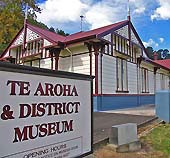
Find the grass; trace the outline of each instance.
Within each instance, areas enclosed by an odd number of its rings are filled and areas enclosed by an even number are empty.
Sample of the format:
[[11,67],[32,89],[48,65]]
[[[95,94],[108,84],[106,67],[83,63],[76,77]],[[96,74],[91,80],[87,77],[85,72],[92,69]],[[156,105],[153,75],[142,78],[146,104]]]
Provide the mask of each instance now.
[[136,152],[123,153],[119,153],[115,152],[114,148],[111,147],[107,145],[108,146],[105,146],[94,152],[96,153],[92,154],[94,155],[93,158],[169,158],[168,156],[164,156],[166,155],[161,152],[150,152],[152,151],[147,152],[144,150],[143,150]]
[[111,148],[113,147],[107,145],[102,147],[98,150],[94,152],[94,158],[170,158],[170,124],[163,124],[153,129],[150,133],[145,136],[141,138],[142,145],[142,149],[140,151],[127,153],[119,153],[115,152],[114,148]]
[[142,138],[143,141],[151,145],[152,146],[154,150],[163,152],[164,153],[170,155],[170,124],[163,124],[154,129],[146,136]]

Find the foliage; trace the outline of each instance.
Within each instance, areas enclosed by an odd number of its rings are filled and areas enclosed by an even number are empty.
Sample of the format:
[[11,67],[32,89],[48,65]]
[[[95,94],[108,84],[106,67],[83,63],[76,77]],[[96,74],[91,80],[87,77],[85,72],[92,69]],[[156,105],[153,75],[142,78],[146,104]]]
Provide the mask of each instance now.
[[56,33],[64,36],[68,36],[69,34],[64,32],[63,30],[57,29]]
[[[170,57],[169,50],[167,49],[160,49],[156,51],[157,55],[157,60],[170,59]],[[154,51],[152,47],[147,47],[146,50],[149,58],[153,60],[154,60]]]
[[153,60],[154,60],[154,51],[152,47],[147,47],[146,50],[149,58]]
[[163,59],[162,56],[163,49],[159,49],[157,52],[157,60],[162,60]]
[[159,151],[164,152],[164,153],[169,155],[170,153],[170,134],[169,136],[170,130],[170,125],[168,124],[164,124],[166,125],[161,125],[153,130],[152,131],[152,132],[145,137],[144,136],[144,140],[148,143],[152,145],[151,146],[156,150]]
[[62,30],[52,28],[52,27],[49,29],[48,26],[40,22],[38,22],[35,20],[36,14],[34,13],[38,12],[42,12],[41,11],[37,4],[38,0],[1,0],[0,3],[0,55],[8,45],[10,42],[16,35],[22,27],[24,23],[24,12],[26,8],[26,4],[28,3],[28,9],[29,7],[28,16],[28,20],[30,24],[35,25],[41,28],[50,30],[50,31],[55,32],[61,35],[66,36],[70,34],[67,34]]
[[41,22],[37,22],[37,21],[31,18],[28,18],[29,24],[31,24],[37,26],[41,28],[49,30],[47,29],[49,29],[48,26]]
[[64,31],[57,28],[56,30],[52,27],[50,27],[49,31],[56,33],[63,36],[68,36],[69,34],[64,32]]
[[0,7],[0,45],[0,54],[9,43],[16,35],[18,31],[22,28],[24,20],[24,11],[26,7],[26,3],[28,3],[28,7],[32,9],[28,14],[28,16],[30,19],[34,17],[35,16],[35,12],[40,12],[40,10],[38,6],[36,4],[36,0],[1,0]]
[[52,27],[50,27],[49,31],[54,32],[55,34],[55,29]]

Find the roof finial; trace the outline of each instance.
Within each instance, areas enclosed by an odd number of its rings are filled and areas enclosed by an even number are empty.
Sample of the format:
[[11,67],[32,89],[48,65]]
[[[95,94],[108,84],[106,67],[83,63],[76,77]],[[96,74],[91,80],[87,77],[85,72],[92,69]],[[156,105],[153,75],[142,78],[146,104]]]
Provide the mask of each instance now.
[[27,20],[28,16],[28,3],[26,3],[26,7],[25,14],[25,20]]
[[128,20],[131,21],[131,17],[130,6],[130,0],[128,0]]
[[83,20],[84,16],[82,15],[80,16],[81,20],[81,33],[83,30],[83,25],[82,27],[83,23]]
[[154,55],[154,60],[157,60],[157,52],[155,50]]

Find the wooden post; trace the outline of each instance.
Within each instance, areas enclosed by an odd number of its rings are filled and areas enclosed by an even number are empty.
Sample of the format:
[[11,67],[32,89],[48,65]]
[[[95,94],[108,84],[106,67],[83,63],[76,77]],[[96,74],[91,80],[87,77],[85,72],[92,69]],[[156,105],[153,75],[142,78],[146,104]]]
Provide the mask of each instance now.
[[[60,55],[61,48],[50,48],[49,50],[51,58],[51,67],[52,71],[54,67],[56,71],[57,69],[58,71],[58,67],[59,53]],[[55,62],[55,67],[53,66],[54,64],[54,60]],[[54,59],[55,57],[55,61]]]
[[[129,44],[129,55],[132,56],[131,51],[131,22],[129,20],[128,25],[128,30]],[[131,60],[131,59],[130,58],[130,60]]]
[[156,73],[158,69],[157,67],[154,67],[154,92],[156,92]]
[[90,60],[90,76],[92,76],[92,44],[89,42],[85,42],[84,45],[87,46],[89,52]]
[[99,44],[98,43],[94,43],[93,45],[94,49],[95,61],[95,94],[98,95],[98,61],[99,51],[98,53],[99,49]]
[[59,53],[57,53],[55,57],[55,70],[58,70],[58,65],[59,57]]
[[[99,64],[101,64],[100,68],[101,68],[100,72],[101,76],[100,74],[101,86],[101,94],[103,94],[102,89],[102,78],[103,80],[102,75],[102,70],[103,64],[102,66],[103,62],[102,60],[103,56],[103,52],[105,48],[105,47],[104,43],[101,48],[101,57],[100,55],[101,59],[101,63]],[[112,53],[112,55],[113,55],[113,54]]]
[[51,70],[53,70],[53,53],[51,53]]

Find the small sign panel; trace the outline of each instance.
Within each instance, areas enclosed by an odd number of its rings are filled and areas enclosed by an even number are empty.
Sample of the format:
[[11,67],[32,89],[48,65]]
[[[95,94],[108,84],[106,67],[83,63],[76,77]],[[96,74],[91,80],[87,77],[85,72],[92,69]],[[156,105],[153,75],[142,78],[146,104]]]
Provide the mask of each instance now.
[[0,157],[19,158],[63,158],[78,157],[92,152],[92,107],[91,109],[92,104],[91,97],[92,93],[91,84],[92,84],[91,80],[70,79],[65,77],[58,77],[24,73],[5,71],[0,71],[1,76],[0,83]]

